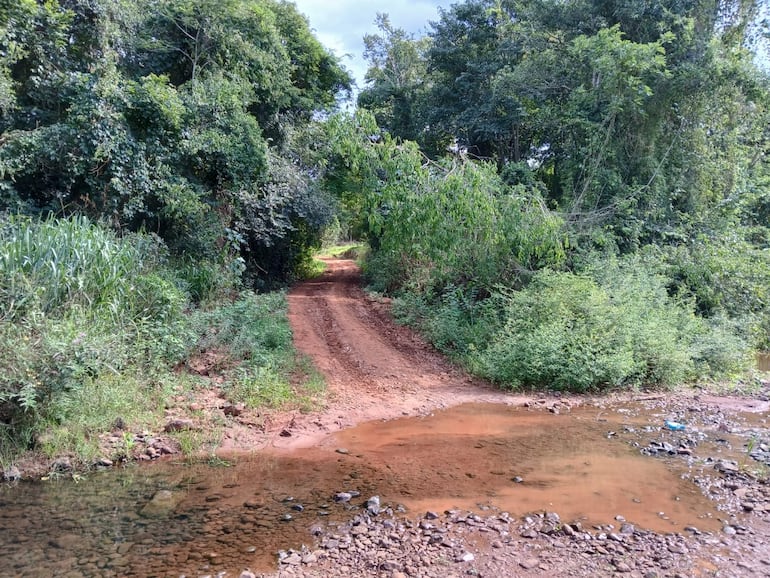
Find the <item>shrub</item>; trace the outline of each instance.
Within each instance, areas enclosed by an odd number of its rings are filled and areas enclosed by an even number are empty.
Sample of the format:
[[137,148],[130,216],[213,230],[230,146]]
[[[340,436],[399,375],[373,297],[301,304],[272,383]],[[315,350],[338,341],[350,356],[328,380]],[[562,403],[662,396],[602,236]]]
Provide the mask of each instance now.
[[32,443],[36,430],[69,417],[70,413],[56,410],[65,398],[79,391],[82,399],[88,399],[89,391],[102,391],[107,382],[117,387],[123,376],[142,374],[149,378],[156,371],[179,361],[190,347],[191,336],[183,313],[188,299],[171,275],[160,266],[162,251],[152,238],[137,235],[123,240],[82,218],[39,221],[9,216],[3,220],[0,231],[0,345],[5,353],[0,359],[0,422],[3,426],[4,445],[12,444],[14,439],[23,444]]
[[522,290],[506,295],[505,324],[486,349],[478,355],[478,363],[488,377],[510,387],[542,387],[579,392],[647,383],[662,385],[678,383],[694,375],[694,367],[689,355],[690,338],[688,332],[693,326],[693,316],[685,307],[669,300],[659,280],[646,276],[626,279],[625,285],[599,284],[588,276],[544,270],[536,274],[531,284]]

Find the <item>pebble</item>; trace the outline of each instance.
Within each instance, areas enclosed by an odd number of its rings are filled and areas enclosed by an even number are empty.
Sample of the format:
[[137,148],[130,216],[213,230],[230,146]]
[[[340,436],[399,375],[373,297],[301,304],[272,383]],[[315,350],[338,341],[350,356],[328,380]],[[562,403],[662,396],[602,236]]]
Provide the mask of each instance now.
[[540,560],[537,558],[529,558],[524,560],[519,561],[519,565],[526,570],[530,570],[536,568],[540,564]]

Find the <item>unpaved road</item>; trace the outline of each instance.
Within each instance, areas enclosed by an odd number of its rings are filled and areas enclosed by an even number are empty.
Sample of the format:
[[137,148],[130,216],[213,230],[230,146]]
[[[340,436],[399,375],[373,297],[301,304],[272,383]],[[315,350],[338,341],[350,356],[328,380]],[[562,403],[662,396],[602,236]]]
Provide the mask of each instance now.
[[436,409],[468,402],[493,402],[519,405],[529,398],[508,394],[470,377],[447,362],[410,329],[394,324],[389,315],[387,303],[372,298],[361,289],[359,269],[352,260],[328,259],[326,272],[319,278],[297,285],[289,294],[289,316],[296,348],[310,357],[326,379],[328,388],[327,407],[311,416],[293,415],[286,430],[291,436],[273,436],[271,444],[276,447],[304,447],[316,444],[327,434],[365,421],[426,413]]
[[[741,522],[737,536],[734,530],[693,535],[657,534],[631,529],[629,534],[603,534],[600,528],[582,533],[569,528],[553,531],[541,528],[542,518],[527,519],[500,527],[495,515],[477,524],[455,523],[453,513],[435,524],[406,519],[393,525],[388,518],[359,516],[346,528],[320,541],[321,550],[304,550],[285,558],[275,576],[336,577],[357,576],[420,577],[475,576],[631,576],[635,578],[707,576],[770,576],[770,546],[767,541],[768,518],[764,515],[730,517]],[[388,303],[369,296],[361,290],[359,270],[351,260],[326,260],[328,269],[321,278],[298,285],[289,295],[289,314],[297,349],[311,357],[328,382],[327,407],[313,414],[284,417],[286,427],[276,436],[278,424],[273,424],[269,445],[278,448],[304,447],[334,443],[328,434],[368,420],[423,414],[460,403],[484,401],[517,405],[534,400],[498,391],[453,367],[409,329],[395,325],[390,318]],[[726,419],[738,412],[767,413],[768,399],[711,397],[704,394],[681,394],[625,395],[671,410],[682,405],[695,415],[716,413]],[[767,485],[742,475],[722,477],[712,470],[708,477],[720,491],[754,495],[760,504],[768,500]],[[612,403],[611,396],[595,400],[582,399],[582,403]],[[549,400],[546,404],[573,403],[577,400]]]

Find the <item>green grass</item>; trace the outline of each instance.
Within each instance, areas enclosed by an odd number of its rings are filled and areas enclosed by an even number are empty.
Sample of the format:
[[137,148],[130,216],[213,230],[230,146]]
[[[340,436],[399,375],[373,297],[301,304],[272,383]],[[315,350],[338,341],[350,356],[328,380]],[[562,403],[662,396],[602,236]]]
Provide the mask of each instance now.
[[[131,432],[146,429],[156,432],[163,424],[165,406],[174,404],[172,397],[194,399],[202,380],[174,369],[201,352],[215,352],[224,378],[223,388],[233,401],[242,401],[251,407],[311,407],[324,385],[293,349],[285,293],[257,294],[245,291],[236,298],[207,303],[209,308],[189,310],[190,302],[178,275],[162,257],[163,250],[156,242],[138,235],[123,240],[84,219],[38,221],[0,217],[0,347],[5,353],[0,358],[0,463],[8,464],[29,450],[51,456],[70,454],[86,466],[102,456],[98,436],[111,430],[119,417]],[[201,434],[179,434],[180,442],[187,453],[200,453],[199,448],[218,445],[225,422],[209,423]],[[130,453],[130,448],[115,448],[115,453]]]

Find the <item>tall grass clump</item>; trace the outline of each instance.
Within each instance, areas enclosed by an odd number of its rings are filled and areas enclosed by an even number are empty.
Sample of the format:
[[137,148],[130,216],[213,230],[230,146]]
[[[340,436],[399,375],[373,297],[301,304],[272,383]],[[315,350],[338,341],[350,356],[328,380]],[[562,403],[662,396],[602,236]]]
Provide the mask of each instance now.
[[[71,409],[65,412],[59,410],[66,399],[89,400],[91,392],[122,388],[121,383],[144,375],[144,381],[151,390],[153,373],[183,358],[194,335],[187,330],[183,312],[187,304],[187,296],[169,272],[162,267],[162,247],[153,238],[137,235],[123,239],[82,217],[39,221],[22,217],[4,217],[0,226],[0,345],[5,353],[0,359],[0,435],[3,446],[33,446],[42,431],[77,418]],[[125,418],[125,407],[101,411],[105,419]],[[144,396],[129,395],[137,406],[154,392],[148,390]]]
[[293,346],[291,329],[288,323],[286,293],[279,291],[265,294],[242,292],[234,302],[223,304],[212,310],[201,310],[193,313],[193,325],[199,336],[195,349],[198,353],[206,352],[217,362],[216,370],[224,376],[223,388],[230,401],[243,403],[250,407],[281,407],[297,401],[304,405],[308,399],[321,391],[321,384],[316,374],[302,362]]

